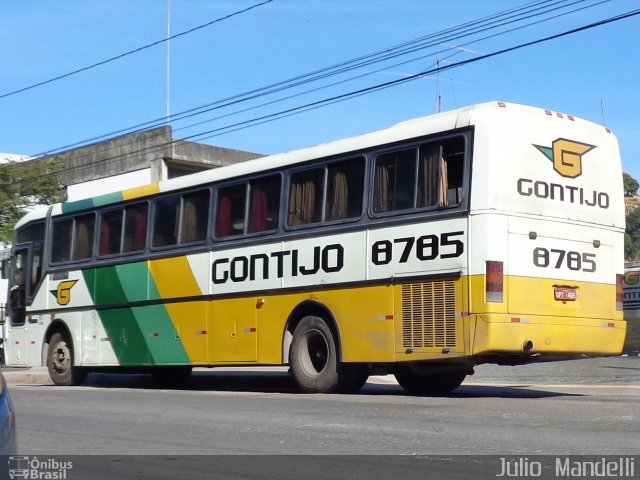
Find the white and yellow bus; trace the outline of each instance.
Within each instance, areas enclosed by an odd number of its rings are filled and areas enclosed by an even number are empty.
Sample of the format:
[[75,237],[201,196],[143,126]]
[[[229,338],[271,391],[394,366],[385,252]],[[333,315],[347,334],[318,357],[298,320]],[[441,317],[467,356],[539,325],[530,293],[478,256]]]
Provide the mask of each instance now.
[[624,212],[621,165],[616,138],[607,128],[563,114],[514,104],[494,102],[411,120],[385,130],[85,200],[57,205],[27,215],[16,227],[13,247],[10,315],[6,326],[6,360],[9,365],[47,365],[54,384],[79,384],[88,371],[104,369],[149,369],[160,379],[185,379],[194,366],[287,365],[298,385],[306,392],[358,391],[371,372],[393,374],[407,391],[420,394],[447,392],[458,387],[478,363],[514,364],[620,354],[626,334],[622,313]]

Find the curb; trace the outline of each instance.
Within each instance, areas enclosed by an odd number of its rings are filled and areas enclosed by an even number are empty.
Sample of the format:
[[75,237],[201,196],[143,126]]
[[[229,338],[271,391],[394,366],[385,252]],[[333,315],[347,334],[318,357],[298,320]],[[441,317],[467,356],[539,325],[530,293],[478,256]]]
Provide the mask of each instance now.
[[[46,367],[2,367],[1,370],[7,384],[12,385],[53,385]],[[366,383],[381,385],[394,385],[398,383],[392,375],[378,376],[380,375],[371,375]],[[206,368],[200,369],[194,369],[194,372],[200,371],[233,372],[235,371],[238,375],[249,372],[259,372],[262,370],[243,367],[227,368],[223,368],[210,369]],[[279,370],[275,368],[265,368],[266,372]],[[278,369],[286,372],[286,367]]]
[[28,384],[49,385],[53,384],[49,376],[48,370],[44,367],[28,368],[29,367],[23,368],[3,367],[1,370],[7,384]]

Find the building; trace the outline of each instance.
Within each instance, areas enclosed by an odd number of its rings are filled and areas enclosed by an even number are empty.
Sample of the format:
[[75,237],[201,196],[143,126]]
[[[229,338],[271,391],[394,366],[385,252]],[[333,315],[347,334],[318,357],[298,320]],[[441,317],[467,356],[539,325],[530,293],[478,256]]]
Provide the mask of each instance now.
[[59,175],[60,182],[67,190],[68,201],[73,201],[93,196],[156,182],[208,169],[215,168],[257,158],[263,155],[173,139],[171,127],[169,125],[117,137],[104,141],[39,158],[57,160],[64,165]]
[[[264,156],[259,154],[173,139],[172,128],[167,125],[156,128],[115,137],[108,140],[36,158],[31,158],[10,154],[0,154],[0,161],[14,161],[37,162],[43,159],[52,159],[60,162],[62,166],[58,175],[59,181],[66,191],[68,201],[73,201],[144,185],[196,172],[228,165]],[[0,306],[6,302],[7,285],[6,281],[0,280]]]

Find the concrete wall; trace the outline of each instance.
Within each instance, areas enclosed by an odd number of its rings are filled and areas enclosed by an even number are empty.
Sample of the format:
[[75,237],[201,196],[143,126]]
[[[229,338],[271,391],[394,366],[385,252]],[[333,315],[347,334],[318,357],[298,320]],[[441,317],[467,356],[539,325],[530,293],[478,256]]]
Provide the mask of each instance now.
[[[105,141],[42,157],[42,159],[52,159],[64,163],[59,176],[60,182],[65,186],[75,185],[88,181],[113,177],[125,173],[151,168],[151,181],[156,182],[170,178],[172,170],[188,173],[223,166],[263,156],[263,155],[173,139],[171,126],[163,126],[157,128],[121,136]],[[115,181],[113,190],[121,190]]]
[[[46,159],[53,159],[62,163],[58,176],[60,182],[67,190],[68,199],[72,201],[143,185],[190,173],[232,164],[264,156],[259,154],[173,139],[171,127],[169,125],[117,137],[101,142],[34,159],[28,159],[18,155],[0,154],[0,161],[18,160],[36,162]],[[6,301],[7,281],[0,281],[0,304]]]

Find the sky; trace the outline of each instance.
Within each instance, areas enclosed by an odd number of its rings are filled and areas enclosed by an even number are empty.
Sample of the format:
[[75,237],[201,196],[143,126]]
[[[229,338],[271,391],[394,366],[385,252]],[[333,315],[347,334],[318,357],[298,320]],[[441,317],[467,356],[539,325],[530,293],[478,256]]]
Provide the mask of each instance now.
[[[439,95],[443,111],[494,100],[532,105],[584,118],[611,128],[619,140],[624,170],[640,180],[640,58],[638,54],[640,14],[491,57],[485,56],[640,9],[638,0],[454,0],[270,0],[205,0],[0,0],[0,152],[32,156],[123,133],[134,127],[161,125],[169,110],[173,137],[241,150],[271,154],[365,133],[437,111]],[[324,69],[378,52],[394,53],[393,47],[425,38],[416,51],[369,63],[339,74]],[[263,88],[297,78],[324,70],[325,77],[265,95]],[[17,91],[155,43],[160,43],[72,75],[21,92]],[[411,80],[341,101],[326,100],[400,80]],[[164,43],[169,28],[171,36],[201,27]],[[180,114],[189,110],[193,115],[183,119]],[[251,91],[254,98],[238,97]],[[278,112],[296,113],[279,118]],[[208,105],[209,111],[192,110]],[[447,69],[436,74],[437,65]]]

